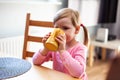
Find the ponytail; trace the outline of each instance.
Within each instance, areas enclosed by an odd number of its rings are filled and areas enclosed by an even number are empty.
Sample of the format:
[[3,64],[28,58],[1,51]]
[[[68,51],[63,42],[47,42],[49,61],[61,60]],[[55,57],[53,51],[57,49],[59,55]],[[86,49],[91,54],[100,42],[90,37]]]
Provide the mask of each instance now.
[[89,47],[89,43],[90,41],[88,31],[86,27],[82,24],[79,26],[82,26],[84,31],[84,45],[88,47]]

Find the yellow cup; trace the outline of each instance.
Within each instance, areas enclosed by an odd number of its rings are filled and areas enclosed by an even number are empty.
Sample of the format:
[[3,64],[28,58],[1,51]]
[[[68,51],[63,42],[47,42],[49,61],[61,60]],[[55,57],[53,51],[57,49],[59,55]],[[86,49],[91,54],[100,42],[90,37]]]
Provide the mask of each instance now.
[[60,34],[64,34],[64,32],[59,28],[55,28],[51,34],[50,35],[50,36],[45,43],[45,46],[48,50],[55,51],[58,49],[58,44],[55,39],[55,37],[59,35]]

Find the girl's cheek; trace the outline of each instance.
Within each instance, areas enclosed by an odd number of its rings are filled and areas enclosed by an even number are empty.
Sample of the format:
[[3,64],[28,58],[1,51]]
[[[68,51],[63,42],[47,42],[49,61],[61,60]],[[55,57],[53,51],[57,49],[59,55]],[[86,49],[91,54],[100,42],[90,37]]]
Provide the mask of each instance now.
[[68,41],[69,40],[69,36],[66,35],[66,40]]
[[69,38],[69,35],[72,33],[65,32],[66,40],[70,39]]

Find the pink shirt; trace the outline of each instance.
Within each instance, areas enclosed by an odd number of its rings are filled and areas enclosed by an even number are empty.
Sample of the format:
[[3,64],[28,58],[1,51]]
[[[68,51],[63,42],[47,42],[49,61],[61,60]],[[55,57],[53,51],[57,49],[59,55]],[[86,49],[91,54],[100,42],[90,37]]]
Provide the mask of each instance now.
[[60,55],[59,52],[48,52],[47,56],[43,56],[39,53],[41,53],[41,50],[40,50],[34,54],[33,59],[33,63],[39,65],[40,65],[46,61],[49,61],[51,58],[53,61],[53,69],[59,71],[70,75],[74,77],[79,77],[83,79],[81,80],[87,80],[87,76],[85,71],[86,67],[86,57],[87,49],[83,44],[79,43],[77,44],[73,47],[69,49]]

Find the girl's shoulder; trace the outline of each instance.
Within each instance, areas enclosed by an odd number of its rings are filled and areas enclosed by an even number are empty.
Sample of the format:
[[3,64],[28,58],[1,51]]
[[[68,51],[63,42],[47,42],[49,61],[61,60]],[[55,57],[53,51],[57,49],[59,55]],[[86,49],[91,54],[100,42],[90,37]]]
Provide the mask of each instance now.
[[79,48],[82,49],[86,49],[87,48],[83,43],[77,42],[77,44],[73,46],[73,49]]
[[79,51],[83,50],[81,51],[86,51],[87,49],[87,48],[83,43],[77,42],[77,44],[76,44],[72,47],[67,50],[67,51],[71,52],[75,52]]
[[87,53],[87,47],[83,44],[79,42],[67,51],[70,52],[70,54],[74,57],[77,55],[81,55],[85,57]]

